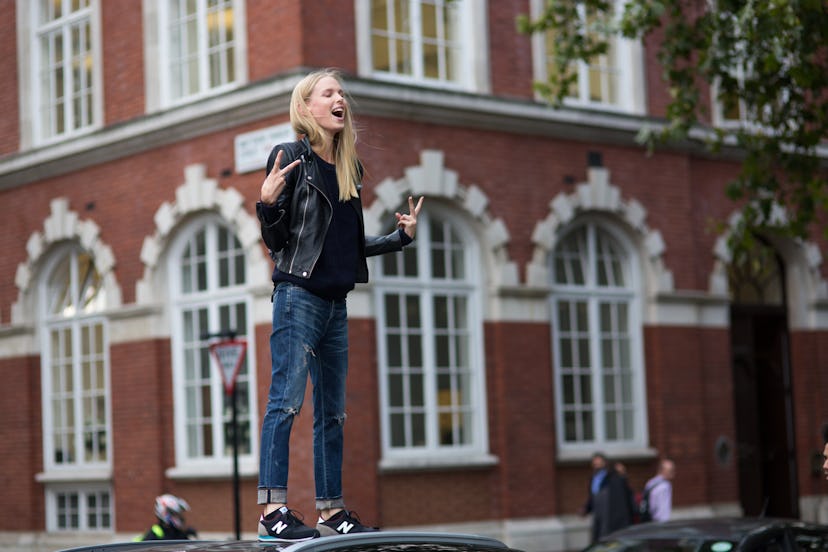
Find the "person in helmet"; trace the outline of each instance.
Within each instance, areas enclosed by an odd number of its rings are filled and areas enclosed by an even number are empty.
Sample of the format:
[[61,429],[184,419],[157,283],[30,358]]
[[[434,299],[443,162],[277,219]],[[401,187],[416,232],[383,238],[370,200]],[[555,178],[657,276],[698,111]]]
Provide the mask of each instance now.
[[156,497],[154,510],[158,521],[145,534],[134,539],[136,541],[159,540],[185,540],[196,537],[196,530],[186,525],[185,518],[185,512],[190,510],[188,503],[183,499],[170,494],[164,494]]

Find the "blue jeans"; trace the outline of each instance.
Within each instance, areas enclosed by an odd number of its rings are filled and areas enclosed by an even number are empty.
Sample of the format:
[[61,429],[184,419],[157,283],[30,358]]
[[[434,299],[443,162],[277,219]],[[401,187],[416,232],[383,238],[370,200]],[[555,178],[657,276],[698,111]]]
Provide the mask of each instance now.
[[290,435],[294,419],[302,407],[308,374],[313,386],[313,451],[317,509],[344,507],[341,476],[343,449],[343,427],[345,419],[345,383],[348,366],[347,314],[345,301],[325,300],[298,286],[284,282],[278,284],[273,294],[273,330],[270,337],[272,377],[262,428],[258,493],[258,504],[287,503],[287,491]]

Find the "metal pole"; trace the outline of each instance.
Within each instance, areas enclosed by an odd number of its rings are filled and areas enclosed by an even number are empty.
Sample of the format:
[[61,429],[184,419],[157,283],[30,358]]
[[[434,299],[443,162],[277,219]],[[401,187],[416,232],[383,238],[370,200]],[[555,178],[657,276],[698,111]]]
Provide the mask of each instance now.
[[233,451],[233,484],[234,502],[235,540],[241,540],[240,533],[240,505],[239,482],[238,449],[238,436],[237,413],[237,399],[236,385],[234,384],[232,390],[232,417]]

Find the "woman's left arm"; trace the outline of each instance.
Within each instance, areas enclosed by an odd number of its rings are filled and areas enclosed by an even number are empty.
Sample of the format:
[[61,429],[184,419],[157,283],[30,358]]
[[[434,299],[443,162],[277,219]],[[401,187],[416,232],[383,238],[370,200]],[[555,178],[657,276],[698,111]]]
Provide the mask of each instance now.
[[413,199],[410,195],[408,199],[409,205],[409,214],[402,214],[396,211],[395,216],[397,220],[397,230],[385,236],[366,236],[366,249],[365,253],[368,257],[391,252],[400,251],[402,248],[413,240],[416,232],[417,216],[421,209],[423,202],[422,196],[415,207]]

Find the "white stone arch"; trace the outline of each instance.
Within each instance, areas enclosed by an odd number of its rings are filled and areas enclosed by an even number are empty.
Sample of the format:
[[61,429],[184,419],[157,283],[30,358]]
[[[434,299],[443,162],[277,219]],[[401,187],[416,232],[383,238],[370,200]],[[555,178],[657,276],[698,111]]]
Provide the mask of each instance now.
[[422,150],[420,157],[420,165],[406,168],[403,177],[399,179],[386,178],[374,190],[376,199],[364,212],[365,234],[374,235],[380,234],[390,214],[394,213],[409,195],[442,198],[461,209],[474,221],[479,224],[482,231],[481,248],[490,267],[488,274],[492,277],[488,284],[493,287],[514,286],[518,284],[517,268],[514,262],[510,261],[506,247],[510,238],[507,228],[502,219],[494,218],[488,210],[489,198],[477,185],[465,186],[459,183],[457,172],[444,167],[444,153],[438,150]]
[[[784,264],[789,325],[791,329],[828,329],[828,281],[822,277],[821,268],[823,259],[819,246],[813,242],[771,235],[765,236],[782,258]],[[713,252],[715,261],[709,278],[709,290],[711,294],[729,297],[730,293],[728,281],[727,268],[732,259],[732,252],[728,243],[733,230],[740,223],[742,216],[738,211],[730,215],[726,230],[716,241]],[[772,212],[770,220],[782,223],[786,222],[787,216],[783,208],[777,205]]]
[[200,163],[184,167],[185,181],[175,190],[176,199],[174,203],[164,202],[153,215],[156,226],[155,232],[144,239],[140,255],[144,268],[143,276],[136,284],[136,305],[152,305],[161,302],[166,295],[166,286],[162,285],[164,278],[158,274],[163,254],[169,245],[174,230],[190,215],[205,211],[216,212],[233,229],[245,252],[247,281],[247,287],[261,289],[265,293],[272,287],[270,262],[265,255],[261,246],[260,226],[256,217],[250,214],[243,208],[244,198],[236,189],[219,189],[216,179],[206,178],[206,167]]
[[611,213],[623,221],[636,234],[641,244],[644,273],[645,297],[654,298],[660,293],[671,292],[675,289],[672,272],[665,267],[663,260],[665,245],[660,232],[649,228],[646,222],[647,212],[641,203],[634,199],[624,200],[620,189],[610,183],[609,170],[604,167],[589,167],[587,181],[579,184],[572,194],[559,193],[550,203],[550,214],[535,226],[532,237],[535,246],[532,259],[527,268],[527,286],[548,289],[550,278],[548,264],[548,256],[556,245],[558,231],[572,221],[578,214],[589,211]]
[[115,257],[111,248],[100,239],[100,229],[97,224],[90,220],[82,220],[77,212],[70,210],[68,198],[54,198],[50,203],[50,214],[44,221],[43,230],[32,233],[26,243],[27,259],[18,265],[15,276],[15,283],[19,291],[17,301],[11,306],[11,324],[16,325],[26,325],[35,323],[35,294],[32,289],[37,280],[37,274],[51,248],[58,243],[72,241],[77,243],[92,256],[96,268],[101,278],[106,310],[120,307],[122,302],[122,293],[114,273]]

